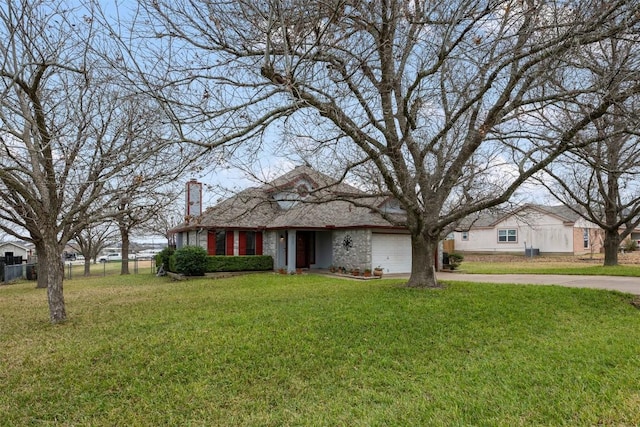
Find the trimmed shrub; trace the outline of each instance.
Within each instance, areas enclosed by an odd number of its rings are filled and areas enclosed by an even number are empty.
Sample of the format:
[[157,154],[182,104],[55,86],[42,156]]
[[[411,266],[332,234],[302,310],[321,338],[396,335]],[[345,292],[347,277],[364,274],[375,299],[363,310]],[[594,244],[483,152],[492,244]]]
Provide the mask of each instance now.
[[169,262],[168,271],[173,272],[177,272],[175,251],[174,253],[171,254],[169,258]]
[[632,240],[631,238],[627,238],[622,242],[621,247],[622,247],[624,251],[630,252],[635,251],[638,249],[638,244],[636,240]]
[[175,252],[175,249],[171,247],[167,247],[160,251],[155,257],[155,261],[158,268],[164,264],[164,269],[170,271],[176,271],[171,269],[171,264],[170,259],[171,255]]
[[463,254],[457,253],[450,253],[449,256],[449,265],[451,269],[452,270],[456,269],[462,262],[464,258]]
[[176,272],[189,276],[203,276],[207,270],[207,261],[208,255],[205,249],[199,246],[185,246],[175,251],[174,255]]
[[271,256],[261,255],[248,255],[246,256],[209,256],[207,262],[207,272],[221,272],[244,271],[267,271],[273,269],[273,259]]

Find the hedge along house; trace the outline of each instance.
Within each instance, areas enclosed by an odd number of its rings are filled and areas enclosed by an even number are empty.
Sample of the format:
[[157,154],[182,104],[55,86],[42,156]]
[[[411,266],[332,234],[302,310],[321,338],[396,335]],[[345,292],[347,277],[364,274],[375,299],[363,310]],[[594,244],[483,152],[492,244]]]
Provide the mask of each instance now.
[[298,268],[309,269],[325,269],[331,266],[363,269],[371,269],[380,266],[388,273],[407,273],[411,271],[411,243],[410,236],[404,227],[395,226],[383,218],[371,205],[395,217],[404,215],[393,200],[376,198],[352,186],[341,183],[306,166],[300,166],[262,186],[247,189],[207,209],[201,215],[187,215],[185,222],[171,231],[178,248],[188,245],[197,245],[205,248],[210,255],[269,255],[273,257],[275,269],[283,268],[291,272]]

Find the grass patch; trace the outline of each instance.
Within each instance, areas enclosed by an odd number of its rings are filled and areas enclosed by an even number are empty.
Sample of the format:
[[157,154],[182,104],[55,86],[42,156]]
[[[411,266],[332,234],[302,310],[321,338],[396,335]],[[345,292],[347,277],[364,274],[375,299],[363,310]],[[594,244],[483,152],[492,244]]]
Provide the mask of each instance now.
[[[122,265],[122,261],[111,261],[107,262],[90,263],[90,277],[102,277],[108,275],[120,274]],[[136,262],[135,260],[129,260],[129,272],[132,274],[148,274],[156,272],[155,263],[149,260],[140,260]],[[78,279],[84,276],[84,264],[78,260],[71,263],[67,262],[64,263],[65,279],[70,280]]]
[[404,289],[397,280],[359,282],[313,275],[283,276],[269,273],[215,280],[205,278],[179,282],[143,275],[70,280],[64,283],[70,321],[54,326],[47,322],[46,292],[27,284],[0,287],[0,419],[4,425],[236,425],[240,426],[323,425],[371,426],[376,425],[635,425],[640,423],[640,311],[631,304],[633,296],[614,292],[556,287],[449,283],[443,290]]
[[493,261],[489,262],[475,261],[463,262],[459,271],[472,274],[550,274],[573,275],[599,275],[640,277],[640,265],[626,265],[608,266],[587,264],[576,262],[560,262],[552,261],[540,262],[522,261],[511,261],[507,262]]

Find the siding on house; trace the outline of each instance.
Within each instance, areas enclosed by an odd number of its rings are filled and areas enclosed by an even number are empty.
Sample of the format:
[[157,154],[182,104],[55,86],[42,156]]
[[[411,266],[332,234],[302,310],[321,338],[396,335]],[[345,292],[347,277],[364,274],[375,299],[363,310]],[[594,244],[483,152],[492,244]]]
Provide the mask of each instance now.
[[[496,224],[492,227],[474,228],[469,231],[467,241],[460,240],[462,233],[455,233],[455,249],[461,251],[497,252],[508,253],[524,253],[525,247],[538,249],[542,252],[571,253],[573,248],[572,227],[564,225],[562,220],[546,215],[527,216],[526,220],[512,216]],[[498,235],[500,230],[516,230],[515,241],[498,242]]]
[[13,257],[21,257],[25,263],[29,257],[33,252],[29,250],[30,249],[21,245],[10,242],[5,242],[0,244],[0,257],[4,257],[6,253],[13,253]]
[[[586,228],[590,230],[590,235],[596,236],[599,229],[595,225],[580,218],[576,220],[570,220],[554,213],[548,213],[541,208],[525,208],[516,214],[506,216],[492,223],[471,227],[467,233],[468,239],[462,241],[462,232],[454,233],[456,251],[479,252],[522,253],[528,248],[538,249],[541,253],[552,254],[582,254],[591,252],[591,246],[584,248],[583,231]],[[500,230],[511,235],[515,229],[515,238],[500,242],[498,237]],[[597,253],[600,249],[600,243],[593,238],[594,249]]]

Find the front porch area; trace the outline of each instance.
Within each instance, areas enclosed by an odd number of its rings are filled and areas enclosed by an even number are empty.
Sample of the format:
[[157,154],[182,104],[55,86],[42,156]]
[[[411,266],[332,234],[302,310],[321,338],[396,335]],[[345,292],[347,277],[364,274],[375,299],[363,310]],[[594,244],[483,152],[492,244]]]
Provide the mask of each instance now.
[[274,267],[277,269],[284,269],[291,274],[298,269],[328,269],[332,262],[332,231],[303,230],[289,229],[278,232],[278,236],[276,242],[276,255],[274,258]]

